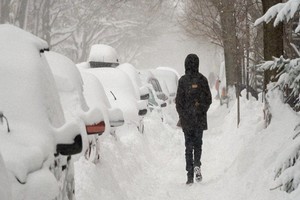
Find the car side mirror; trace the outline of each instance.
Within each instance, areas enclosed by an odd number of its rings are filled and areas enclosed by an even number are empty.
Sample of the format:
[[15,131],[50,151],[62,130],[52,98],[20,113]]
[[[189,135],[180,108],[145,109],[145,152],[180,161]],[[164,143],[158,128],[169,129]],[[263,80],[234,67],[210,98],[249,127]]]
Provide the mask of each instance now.
[[143,116],[147,114],[147,109],[141,109],[143,110],[139,110],[138,114],[139,116]]
[[67,156],[68,155],[72,155],[80,153],[82,150],[82,138],[80,134],[78,134],[74,139],[74,143],[68,144],[57,144],[56,146],[56,150],[59,154]]
[[162,108],[167,106],[167,103],[165,102],[161,104],[161,106]]
[[140,100],[148,100],[149,98],[150,97],[148,88],[145,86],[143,86],[139,89],[140,93]]

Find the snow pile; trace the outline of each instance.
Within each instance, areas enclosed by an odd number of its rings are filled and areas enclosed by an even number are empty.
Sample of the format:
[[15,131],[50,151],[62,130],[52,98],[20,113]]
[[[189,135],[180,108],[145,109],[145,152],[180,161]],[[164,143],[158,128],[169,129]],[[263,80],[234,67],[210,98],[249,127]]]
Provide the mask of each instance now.
[[[157,113],[153,112],[145,118],[145,135],[138,134],[136,130],[125,127],[117,132],[116,138],[109,135],[102,137],[100,142],[102,155],[99,165],[93,165],[82,160],[75,164],[76,178],[77,200],[118,199],[167,199],[174,200],[178,199],[242,200],[251,200],[255,199],[262,200],[295,200],[300,198],[299,189],[289,194],[279,189],[274,189],[276,169],[283,164],[288,155],[292,152],[289,147],[294,133],[293,129],[299,120],[299,116],[292,111],[287,105],[283,104],[275,90],[270,96],[270,103],[273,115],[272,122],[268,128],[264,130],[263,113],[263,103],[252,98],[247,102],[245,92],[242,92],[241,105],[241,121],[238,128],[236,119],[237,113],[237,107],[236,103],[229,105],[229,109],[224,106],[220,106],[218,101],[214,101],[208,113],[209,130],[204,132],[203,144],[202,163],[203,182],[189,187],[185,185],[186,178],[184,152],[184,139],[182,131],[174,126],[178,119],[174,105],[168,106],[165,111],[169,117],[169,121],[175,121],[172,125],[167,124],[160,121]],[[299,170],[293,170],[293,176],[297,178]],[[288,178],[288,175],[283,175],[283,179]]]

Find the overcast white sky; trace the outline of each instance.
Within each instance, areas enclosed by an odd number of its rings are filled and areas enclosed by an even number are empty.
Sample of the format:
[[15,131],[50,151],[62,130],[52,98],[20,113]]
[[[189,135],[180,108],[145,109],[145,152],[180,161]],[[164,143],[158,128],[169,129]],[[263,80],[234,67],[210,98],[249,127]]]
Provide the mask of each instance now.
[[159,66],[166,66],[171,67],[177,70],[180,75],[184,74],[184,61],[186,57],[189,53],[195,53],[199,56],[200,62],[200,72],[207,76],[210,71],[219,72],[219,67],[220,63],[223,59],[221,55],[222,51],[218,46],[212,44],[209,40],[204,38],[200,41],[196,41],[192,39],[185,39],[181,30],[177,27],[175,31],[167,31],[162,35],[158,39],[153,45],[153,50],[150,52],[145,52],[139,60],[139,68],[155,68]]

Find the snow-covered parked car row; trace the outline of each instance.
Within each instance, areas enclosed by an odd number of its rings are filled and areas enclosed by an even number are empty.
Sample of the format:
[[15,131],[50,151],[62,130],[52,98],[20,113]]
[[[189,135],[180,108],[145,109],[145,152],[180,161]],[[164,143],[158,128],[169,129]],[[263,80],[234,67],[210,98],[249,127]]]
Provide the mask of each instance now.
[[[99,141],[102,134],[117,134],[118,127],[123,125],[134,126],[142,133],[144,132],[144,118],[149,111],[157,110],[162,113],[162,108],[167,106],[166,101],[170,97],[164,93],[157,78],[149,71],[145,74],[152,74],[145,76],[132,65],[128,63],[120,64],[115,49],[106,45],[93,45],[88,61],[77,65],[68,58],[58,53],[49,50],[48,44],[41,39],[23,30],[11,25],[0,25],[0,163],[1,184],[0,196],[8,200],[27,200],[31,199],[52,200],[70,200],[75,198],[74,171],[73,166],[74,162],[83,156],[88,160],[95,163],[99,162],[100,156]],[[160,75],[163,84],[170,83],[169,79],[164,80]],[[167,90],[178,86],[172,82],[172,87]],[[5,184],[5,189],[1,186]]]
[[47,43],[31,34],[13,26],[9,25],[0,25],[0,103],[1,119],[5,118],[6,123],[2,123],[0,130],[0,150],[7,170],[12,192],[12,199],[62,199],[66,196],[72,199],[74,187],[72,176],[72,163],[72,156],[82,151],[82,136],[78,124],[73,120],[69,120],[65,117],[59,94],[56,86],[54,77],[44,54],[49,48]]

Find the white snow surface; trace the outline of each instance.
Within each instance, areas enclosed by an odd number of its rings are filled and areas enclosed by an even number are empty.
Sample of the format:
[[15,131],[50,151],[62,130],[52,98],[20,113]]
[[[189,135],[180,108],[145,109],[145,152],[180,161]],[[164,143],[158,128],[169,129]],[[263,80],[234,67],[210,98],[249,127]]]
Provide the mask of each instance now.
[[229,108],[219,105],[219,101],[215,100],[209,109],[208,116],[209,129],[204,132],[203,142],[202,167],[203,181],[187,187],[185,183],[186,179],[184,147],[184,138],[182,130],[175,126],[178,119],[174,105],[169,105],[165,110],[168,123],[162,123],[155,111],[145,117],[145,134],[139,134],[137,130],[124,126],[118,130],[121,134],[116,134],[117,138],[107,134],[102,137],[100,143],[102,157],[97,166],[82,159],[75,163],[75,170],[76,194],[77,200],[96,200],[100,199],[111,200],[132,200],[137,199],[150,200],[191,200],[195,199],[216,200],[298,200],[300,196],[300,188],[289,194],[279,189],[270,190],[274,185],[275,170],[282,161],[282,153],[286,153],[295,126],[299,120],[299,116],[292,111],[287,105],[282,104],[278,94],[274,92],[269,99],[273,113],[272,122],[268,128],[264,129],[263,114],[263,104],[253,98],[247,101],[242,91],[241,106],[241,121],[238,129],[236,120],[237,110],[236,103],[230,104]]
[[118,55],[116,51],[113,47],[103,44],[94,44],[96,45],[92,45],[89,56],[88,61],[101,62],[116,63],[120,62],[118,60]]
[[0,195],[1,199],[10,200],[12,199],[12,194],[11,185],[9,181],[9,178],[7,170],[1,154],[1,151],[0,154],[0,178],[1,176],[0,183]]

